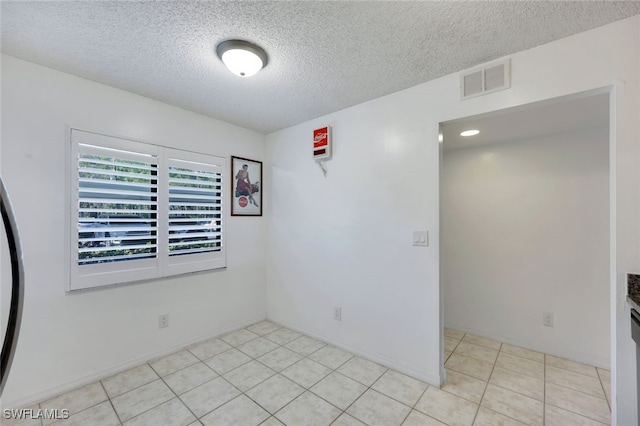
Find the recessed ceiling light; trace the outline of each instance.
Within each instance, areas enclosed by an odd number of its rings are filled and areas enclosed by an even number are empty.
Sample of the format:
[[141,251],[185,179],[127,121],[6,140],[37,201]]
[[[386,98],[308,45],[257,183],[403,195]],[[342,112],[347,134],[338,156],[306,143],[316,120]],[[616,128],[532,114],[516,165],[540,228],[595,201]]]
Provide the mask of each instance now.
[[260,47],[254,44],[244,40],[233,39],[224,41],[219,44],[216,49],[217,54],[230,71],[239,76],[244,77],[249,77],[254,75],[266,65],[268,60],[266,52]]
[[471,129],[473,130],[467,130],[460,133],[460,136],[467,137],[476,135],[480,133],[479,130]]

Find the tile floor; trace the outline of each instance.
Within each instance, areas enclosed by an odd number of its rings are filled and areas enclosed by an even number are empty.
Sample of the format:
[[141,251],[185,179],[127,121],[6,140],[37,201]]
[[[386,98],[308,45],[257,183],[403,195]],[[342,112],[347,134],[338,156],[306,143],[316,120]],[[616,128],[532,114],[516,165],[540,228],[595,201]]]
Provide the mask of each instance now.
[[449,329],[445,329],[445,348],[447,381],[440,389],[268,321],[264,321],[227,335],[197,344],[175,353],[30,407],[36,409],[69,409],[70,418],[53,423],[39,420],[27,422],[3,421],[2,425],[79,425],[83,426],[140,425],[182,426],[205,425],[275,426],[334,425],[406,426],[433,425],[601,425],[610,423],[609,395],[610,375],[608,371]]

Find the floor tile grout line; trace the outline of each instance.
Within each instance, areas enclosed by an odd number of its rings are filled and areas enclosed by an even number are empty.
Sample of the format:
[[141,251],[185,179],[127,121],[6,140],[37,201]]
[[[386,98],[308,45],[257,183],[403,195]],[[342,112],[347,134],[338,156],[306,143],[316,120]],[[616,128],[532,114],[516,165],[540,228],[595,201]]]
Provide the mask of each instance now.
[[[168,400],[162,402],[126,420],[127,422],[155,409],[164,404],[174,399],[178,399],[187,409],[189,409],[173,390],[164,380],[160,375],[159,378],[146,384],[149,384],[159,380],[163,382],[164,385],[168,388],[170,392],[174,394],[174,396]],[[122,425],[126,421],[122,421],[116,410],[116,414],[121,422]],[[111,401],[111,399],[109,396],[109,400],[114,408],[115,412],[115,407]],[[143,385],[131,390],[140,389]],[[130,391],[120,394],[123,395]]]
[[121,426],[123,423],[123,422],[115,408],[115,407],[111,399],[111,398],[107,392],[105,387],[101,380],[100,383],[105,393],[106,396],[107,394],[107,400],[108,400],[110,405],[120,424]]
[[[583,395],[584,395],[600,399],[603,399],[606,403],[607,401],[607,406],[609,406],[609,404],[605,394],[604,393],[604,388],[603,391],[604,397],[600,397],[583,391],[566,386],[559,384],[551,382],[549,382],[549,384],[565,389],[575,392],[577,392]],[[545,389],[547,382],[545,377],[545,379]]]
[[[485,394],[489,384],[506,390],[531,399],[537,401],[542,402],[543,406],[543,423],[544,421],[544,408],[545,402],[532,397],[512,389],[507,388],[498,384],[491,383],[491,379],[495,370],[497,366],[497,359],[501,353],[503,353],[503,348],[504,342],[502,342],[500,347],[498,350],[498,356],[495,361],[488,379],[486,382],[485,390],[481,399],[476,417],[481,407],[497,413],[501,415],[512,419],[517,421],[521,421],[508,415],[496,411],[481,405]],[[513,373],[525,375],[525,376],[537,379],[537,378],[506,368],[504,369]],[[518,357],[518,358],[527,359],[514,354],[510,354],[509,352],[504,352],[506,354]],[[543,381],[542,379],[544,389],[544,378]],[[497,368],[503,368],[502,366]]]
[[[594,379],[600,379],[600,377],[597,371],[597,367],[593,367],[596,371],[596,376],[594,376],[575,371],[570,369],[552,365],[553,364],[548,364],[550,368],[551,367],[555,369],[564,371],[582,376],[588,377]],[[545,359],[547,355],[548,354],[545,354]],[[544,365],[547,365],[546,361]],[[585,365],[587,364],[582,364]]]
[[[246,396],[248,398],[269,414],[268,418],[263,421],[267,421],[269,417],[273,417],[280,421],[275,415],[287,406],[297,399],[307,391],[320,398],[321,398],[309,389],[329,375],[325,376],[317,382],[308,388],[302,386],[294,381],[291,381],[304,389],[302,392],[282,407],[272,414],[271,412],[261,405],[246,393],[273,377],[277,375],[281,376],[287,380],[292,380],[280,373],[290,367],[307,358],[314,353],[320,350],[328,345],[326,343],[322,346],[311,352],[306,356],[289,348],[286,348],[286,345],[306,336],[302,335],[297,337],[286,343],[282,345],[276,342],[271,341],[279,346],[273,350],[266,353],[260,355],[256,358],[252,357],[251,355],[247,354],[251,359],[275,372],[275,374],[256,384],[250,388],[245,391],[243,391],[236,387],[231,383],[229,383],[242,393],[231,400],[226,402],[198,419],[199,420],[214,411],[223,406],[242,395]],[[280,371],[277,371],[259,361],[257,358],[261,357],[266,354],[276,350],[279,348],[285,348],[302,357],[300,360],[298,360]],[[235,368],[237,369],[249,363],[249,361]],[[328,401],[325,401],[333,406],[335,406]],[[231,346],[235,349],[237,349],[237,346]],[[323,365],[323,367],[331,369]],[[316,362],[315,361],[310,359],[310,361]],[[222,377],[226,380],[222,375],[219,376]],[[236,369],[234,369],[229,371],[230,372]],[[336,407],[338,410],[341,408]],[[320,342],[322,342],[318,340],[314,339]],[[239,346],[243,344],[237,345]],[[349,361],[347,360],[345,363]]]
[[606,389],[599,369],[597,368],[596,367],[596,372],[600,381],[600,384],[605,395],[605,400],[606,400],[609,407],[609,411],[611,412],[611,405],[607,396]]
[[[372,387],[389,369],[385,367],[385,371],[373,382],[353,401],[343,410],[343,413],[345,413],[355,418],[363,423],[365,422],[356,417],[351,415],[352,414],[347,413],[347,410],[363,397],[366,392],[370,390],[370,389],[376,391]],[[366,386],[366,385],[350,377],[345,375],[347,377],[359,383],[364,386]],[[336,422],[334,421],[341,416],[339,416],[333,421]]]
[[[193,415],[197,422],[199,419],[198,417],[191,409],[180,397],[173,389],[165,380],[164,377],[163,377],[158,374],[165,385],[175,396],[176,399]],[[211,381],[216,379],[217,377],[215,377],[210,380],[209,380],[204,383],[208,383]],[[187,392],[183,392],[183,394],[185,393]],[[180,371],[182,370],[177,370]],[[200,362],[202,362],[201,360]],[[171,374],[173,374],[172,372]],[[219,377],[221,376],[217,376]],[[160,405],[162,405],[161,403]]]
[[[96,382],[91,383],[88,385],[82,386],[71,391],[70,392],[80,389],[86,386],[92,385],[96,383],[99,383],[105,394],[107,399],[98,402],[94,404],[84,408],[72,414],[69,414],[69,418],[73,416],[94,408],[103,403],[110,400],[110,398],[106,391],[100,379]],[[55,419],[54,421],[46,423],[48,425],[53,425],[61,423],[63,419]],[[40,420],[41,426],[44,426],[44,421],[49,419],[42,418]],[[41,403],[37,403],[38,408],[42,410]],[[120,419],[116,411],[116,415],[120,421]],[[51,399],[58,398],[56,397],[50,398]],[[114,411],[115,413],[115,407],[113,407]]]
[[[275,417],[275,414],[278,412],[291,402],[296,399],[306,391],[307,390],[304,390],[298,395],[294,398],[288,403],[284,406],[280,408],[273,413],[270,412],[267,408],[263,406],[249,395],[246,393],[249,391],[260,385],[261,384],[258,384],[250,389],[242,394],[244,395],[268,413],[269,413],[269,417]],[[262,422],[259,424],[261,424],[268,420],[268,418]],[[280,373],[276,373],[277,376]],[[270,376],[272,377],[276,376],[274,375],[275,376]]]
[[[389,368],[382,366],[386,370],[369,386],[353,401],[344,409],[337,407],[332,403],[321,396],[312,391],[311,388],[312,388],[325,379],[333,373],[339,374],[361,385],[367,386],[337,370],[346,364],[353,359],[357,357],[356,355],[346,351],[345,352],[352,355],[349,359],[345,360],[345,361],[335,368],[330,367],[323,364],[310,358],[309,357],[320,350],[330,345],[328,344],[324,344],[326,345],[320,348],[306,356],[303,356],[302,360],[298,361],[299,362],[305,359],[305,358],[318,363],[332,371],[326,375],[322,378],[317,381],[307,388],[302,386],[305,392],[303,392],[278,411],[279,412],[296,399],[306,392],[310,392],[310,393],[326,402],[342,412],[330,423],[333,424],[339,418],[344,414],[351,415],[346,411],[357,401],[370,389],[376,391],[372,387],[389,369]],[[299,383],[293,382],[300,386],[301,386]],[[387,396],[386,394],[381,393],[382,395]],[[361,420],[356,418],[359,422]],[[288,379],[285,375],[284,377]],[[343,350],[338,348],[336,349]]]
[[520,423],[525,424],[522,420],[517,419],[510,415],[505,414],[495,410],[496,409],[489,408],[485,406],[483,406],[479,408],[482,408],[489,411],[490,411],[499,415],[505,417],[509,419]]
[[[547,368],[546,356],[549,354],[543,354],[545,360],[542,364],[544,365],[543,370],[544,373],[543,378],[543,383],[544,387],[543,392],[544,397],[543,404],[543,426],[546,421],[546,408],[547,404],[575,414],[585,418],[600,422],[601,421],[583,413],[578,413],[569,409],[561,407],[557,407],[556,405],[548,403],[546,400],[546,383],[547,385],[546,376],[546,366]],[[597,398],[599,397],[571,388],[562,385],[554,384],[556,386],[573,391],[578,392],[585,395]],[[531,397],[507,388],[493,384],[496,386],[506,389],[524,396]],[[552,367],[560,369],[567,371],[573,372],[575,371],[566,369],[559,367],[552,366]],[[523,357],[505,352],[505,353],[521,358],[528,359]],[[582,374],[583,376],[592,377],[584,374]],[[515,370],[507,369],[513,372]],[[604,398],[606,401],[606,393]],[[528,377],[533,377],[532,375]],[[520,372],[515,371],[516,373]],[[574,373],[581,374],[576,372]]]
[[[592,394],[588,393],[569,387],[561,385],[551,382],[549,382],[549,384],[565,389],[575,392],[577,392],[583,395],[584,395],[602,400],[604,400],[607,404],[608,407],[609,405],[606,396],[602,398],[603,397],[596,396]],[[545,384],[546,386],[546,381]]]
[[[169,385],[164,379],[168,376],[183,370],[189,367],[198,364],[196,363],[188,366],[171,373],[168,374],[164,377],[159,374],[150,364],[150,366],[153,370],[163,382],[175,396],[189,411],[193,414],[197,421],[200,421],[201,418],[209,414],[210,412],[215,410],[215,409],[208,412],[202,416],[200,417],[197,416],[186,403],[182,400],[181,396],[199,387],[203,386],[208,383],[219,378],[221,378],[230,385],[242,393],[243,392],[223,377],[223,375],[219,373],[202,361],[198,361],[206,365],[206,367],[211,369],[213,372],[217,374],[217,376],[205,381],[205,382],[199,384],[184,392],[179,395]],[[237,368],[238,368],[246,364],[246,363],[236,367]],[[163,403],[156,406],[152,408],[157,408],[158,406],[163,404]],[[234,349],[236,348],[232,346],[233,347],[228,350]],[[229,370],[229,372],[234,370],[232,369],[233,370]],[[226,404],[222,404],[221,406],[227,404],[225,403]],[[236,398],[235,396],[232,400]],[[218,406],[216,409],[219,408]],[[166,400],[165,403],[167,402]],[[151,410],[146,410],[149,411]]]
[[[413,404],[413,405],[409,407],[409,411],[400,424],[401,425],[405,423],[407,419],[415,409],[415,407],[422,397],[423,397],[430,385],[428,383],[426,387],[421,394]],[[429,416],[427,415],[427,417],[431,417]]]
[[[498,387],[504,390],[506,390],[521,396],[540,402],[544,404],[544,400],[540,400],[529,395],[523,393],[516,390],[511,389],[504,386],[499,385],[499,384],[487,382],[487,384],[491,384],[493,386]],[[544,386],[544,380],[543,382],[543,388]],[[544,392],[543,390],[543,394],[544,396]]]
[[594,417],[587,415],[583,413],[579,413],[570,409],[558,406],[558,405],[551,403],[545,403],[545,406],[548,405],[571,413],[599,423],[603,423],[602,421],[594,418]]
[[[564,410],[588,419],[594,420],[599,422],[600,420],[594,418],[583,413],[578,413],[569,409],[557,406],[546,401],[546,386],[547,382],[546,377],[546,371],[547,365],[546,358],[548,354],[541,353],[544,357],[543,368],[543,414],[543,426],[546,422],[546,408],[547,404]],[[560,385],[554,383],[554,385],[562,388],[581,393],[588,396],[597,397],[593,395],[575,389]],[[503,387],[498,385],[494,385],[506,389],[524,396],[529,396]],[[574,372],[573,370],[563,369],[565,368],[552,366],[552,367],[567,371]],[[505,352],[510,355],[525,359],[528,359],[523,357]],[[577,374],[581,374],[587,377],[593,377],[584,374],[575,372]],[[510,371],[514,372],[514,370],[507,369]],[[605,395],[605,401],[606,399],[606,393]],[[533,377],[532,375],[528,377]]]
[[499,347],[497,349],[494,347],[488,346],[484,344],[480,343],[475,343],[469,340],[463,340],[468,336],[475,336],[468,333],[465,333],[465,335],[462,339],[461,341],[465,341],[467,343],[489,349],[500,351],[502,346],[504,342],[501,342],[493,339],[487,338],[480,336],[476,336],[474,337],[479,337],[483,339],[491,340],[491,341],[499,343]]
[[498,357],[501,349],[502,347],[502,342],[501,344],[492,367],[491,372],[488,379],[486,383],[481,397],[479,402],[478,403],[478,407],[474,416],[474,418],[472,424],[476,421],[478,415],[487,390],[492,376],[496,366]]
[[[518,374],[533,379],[542,381],[543,387],[543,400],[539,400],[529,395],[523,393],[516,390],[505,387],[495,383],[490,383],[494,386],[499,387],[506,390],[531,399],[544,403],[544,390],[545,384],[544,365],[543,368],[543,378],[541,379],[532,375],[530,375],[503,366],[497,366],[497,358],[494,366],[487,382],[489,384],[495,368],[499,368],[505,370],[511,374]],[[507,352],[504,352],[506,354],[518,357],[523,359],[527,359],[526,358],[511,354]],[[501,348],[498,354],[498,358],[501,352],[503,352]],[[545,363],[538,363],[541,364]]]
[[[227,380],[221,375],[205,383],[208,383],[218,378],[220,378],[226,382],[231,386],[237,390],[240,394],[236,396],[207,412],[199,417],[195,414],[183,400],[179,396],[178,398],[194,415],[197,421],[201,423],[201,419],[225,405],[229,402],[235,399],[244,394],[241,390]],[[204,384],[196,386],[192,390],[203,385]],[[180,395],[183,395],[190,391],[188,391]]]
[[[367,390],[371,389],[372,390],[381,394],[382,395],[387,397],[392,400],[410,408],[411,410],[416,405],[419,400],[419,399],[411,406],[402,401],[379,390],[372,387],[387,373],[387,372],[392,370],[392,369],[387,368],[387,371],[380,376]],[[428,389],[430,385],[417,379],[413,379],[426,384]],[[426,391],[426,387],[425,390],[422,392],[420,398]],[[408,377],[413,378],[409,376],[406,377]],[[402,374],[404,373],[399,373]]]
[[[303,387],[304,391],[290,401],[274,413],[273,412],[273,417],[277,417],[275,418],[286,426],[286,424],[276,416],[276,414],[280,412],[290,405],[295,401],[298,399],[307,392],[311,392],[308,389]],[[324,401],[326,402],[330,404],[328,401]],[[331,405],[335,407],[332,403]],[[340,410],[337,406],[336,408]]]
[[[474,419],[474,424],[479,413],[480,407],[485,409],[496,413],[500,415],[521,423],[522,421],[511,416],[482,405],[483,399],[489,384],[518,394],[535,400],[535,398],[531,398],[530,396],[526,395],[493,383],[490,383],[491,378],[495,369],[497,365],[497,357],[495,362],[486,384],[485,390],[481,399],[481,401],[478,405],[478,409],[476,415]],[[502,343],[501,347],[498,351],[498,356],[502,351]],[[543,403],[543,408],[545,404],[544,401],[536,400]],[[544,426],[544,410],[543,412],[543,426]],[[543,388],[544,386],[544,380],[543,382]],[[502,368],[501,366],[497,368]],[[508,354],[508,352],[504,352]]]

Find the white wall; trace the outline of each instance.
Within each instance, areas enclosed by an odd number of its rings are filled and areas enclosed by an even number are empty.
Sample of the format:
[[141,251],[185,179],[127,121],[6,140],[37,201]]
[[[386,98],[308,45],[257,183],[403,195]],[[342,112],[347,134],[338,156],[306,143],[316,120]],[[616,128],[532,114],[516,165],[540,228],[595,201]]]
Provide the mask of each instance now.
[[[604,87],[615,87],[612,108],[616,112],[611,124],[613,192],[612,301],[612,346],[617,354],[612,361],[614,393],[614,418],[620,425],[635,424],[635,348],[630,336],[629,309],[625,302],[625,273],[640,269],[640,213],[638,100],[639,88],[640,17],[636,17],[512,55],[512,89],[460,102],[458,73],[323,117],[267,136],[268,176],[272,182],[268,212],[267,316],[437,384],[441,378],[441,339],[439,261],[439,170],[438,123],[449,120]],[[334,159],[327,164],[328,174],[326,180],[311,159],[311,130],[325,124],[332,125],[335,144]],[[411,230],[429,229],[430,248],[411,248]],[[333,321],[330,308],[338,303],[343,306],[343,321]]]
[[[428,208],[438,202],[437,187],[432,184],[437,178],[438,144],[426,144],[422,112],[418,109],[397,107],[382,99],[268,136],[268,162],[271,166],[269,177],[272,183],[268,246],[268,317],[434,383],[440,381],[438,369],[430,369],[429,360],[438,358],[439,320],[439,299],[428,284],[438,282],[437,246],[416,248],[411,246],[411,230],[430,229],[436,236],[437,210]],[[334,159],[327,163],[327,178],[311,158],[312,130],[326,124],[333,125]],[[332,320],[332,306],[342,306],[342,322]]]
[[[138,363],[194,341],[246,325],[265,317],[265,222],[263,218],[227,217],[227,269],[219,271],[70,295],[66,294],[65,259],[65,125],[228,157],[232,155],[262,160],[265,152],[263,135],[138,96],[3,55],[2,63],[2,174],[13,200],[23,241],[26,270],[26,296],[21,333],[13,368],[3,398],[5,408],[37,400]],[[170,328],[158,330],[158,314],[170,315]]]
[[[609,128],[582,130],[531,139],[497,143],[469,148],[444,150],[441,179],[441,244],[445,326],[465,331],[603,367],[610,368],[609,255]],[[543,312],[555,312],[555,328],[545,327],[542,322]]]

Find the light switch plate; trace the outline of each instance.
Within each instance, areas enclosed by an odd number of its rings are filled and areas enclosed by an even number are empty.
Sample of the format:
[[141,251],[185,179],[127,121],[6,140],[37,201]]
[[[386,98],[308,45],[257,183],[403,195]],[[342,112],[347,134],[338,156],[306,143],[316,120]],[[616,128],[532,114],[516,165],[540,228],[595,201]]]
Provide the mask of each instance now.
[[412,236],[412,240],[413,246],[429,246],[428,231],[413,231]]

